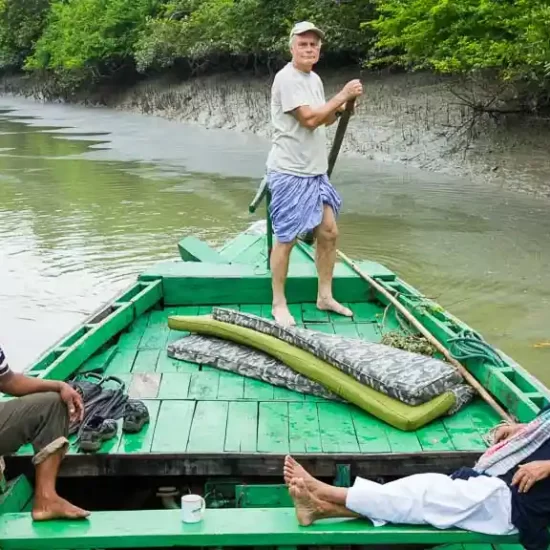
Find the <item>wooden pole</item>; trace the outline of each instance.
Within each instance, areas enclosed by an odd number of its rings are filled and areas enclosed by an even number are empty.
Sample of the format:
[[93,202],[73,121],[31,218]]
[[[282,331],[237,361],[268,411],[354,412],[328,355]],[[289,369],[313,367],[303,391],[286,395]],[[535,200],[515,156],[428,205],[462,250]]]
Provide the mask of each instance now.
[[402,304],[389,292],[385,288],[364,272],[348,257],[342,252],[337,249],[337,254],[340,258],[378,291],[385,296],[408,321],[445,357],[448,362],[452,364],[469,383],[492,408],[505,420],[509,422],[513,422],[513,420],[508,414],[462,364],[452,357],[447,349],[410,313],[406,307]]
[[[500,417],[508,422],[515,422],[508,414],[493,398],[463,365],[453,358],[448,351],[393,295],[371,277],[360,269],[352,260],[339,250],[337,250],[337,255],[362,278],[389,300],[396,308],[415,328],[419,330],[422,334],[460,373],[488,404],[498,413]],[[300,247],[311,257],[313,257],[311,253],[302,246]]]
[[353,98],[347,102],[345,109],[341,116],[335,135],[332,147],[331,148],[328,159],[328,168],[327,175],[330,177],[334,168],[343,140],[349,121],[350,117],[353,112],[355,103],[355,98]]
[[[356,98],[352,98],[350,101],[346,102],[346,107],[340,118],[331,149],[329,153],[327,175],[330,177],[334,168],[343,140],[349,121],[350,117],[353,112]],[[313,232],[309,232],[304,236],[303,241],[308,244],[312,244],[314,240]]]

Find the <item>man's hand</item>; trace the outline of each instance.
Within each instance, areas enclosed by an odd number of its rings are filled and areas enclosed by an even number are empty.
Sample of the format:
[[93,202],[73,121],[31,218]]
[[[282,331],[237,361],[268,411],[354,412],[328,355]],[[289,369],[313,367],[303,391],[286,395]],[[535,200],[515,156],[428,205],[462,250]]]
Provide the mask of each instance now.
[[61,399],[64,401],[67,406],[69,413],[70,422],[82,421],[84,413],[84,407],[81,395],[67,383],[61,381],[61,387],[59,391]]
[[363,94],[363,88],[361,83],[359,79],[355,79],[348,82],[343,88],[341,92],[345,98],[346,101],[348,101],[359,96]]
[[518,431],[523,427],[523,424],[517,424],[513,423],[515,424],[510,424],[499,427],[495,432],[493,444],[495,444],[501,441],[508,439],[514,435]]
[[520,465],[512,480],[512,485],[518,485],[518,493],[525,493],[537,482],[544,479],[550,475],[550,461],[535,461],[524,465]]
[[346,102],[362,94],[362,85],[358,78],[347,83],[333,98],[323,105],[318,107],[312,107],[308,105],[303,105],[297,108],[292,111],[293,116],[299,121],[301,125],[309,129],[314,130],[322,125],[334,123],[337,117],[335,115],[336,111],[341,110],[345,107]]

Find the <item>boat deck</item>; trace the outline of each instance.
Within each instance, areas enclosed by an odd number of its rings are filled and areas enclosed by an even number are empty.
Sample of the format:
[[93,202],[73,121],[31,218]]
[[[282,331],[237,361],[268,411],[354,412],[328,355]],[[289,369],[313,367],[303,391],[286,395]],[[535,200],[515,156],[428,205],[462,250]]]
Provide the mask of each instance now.
[[[208,314],[212,307],[177,307],[146,312],[121,337],[116,345],[84,364],[83,370],[101,367],[108,362],[105,374],[117,376],[126,383],[130,396],[145,400],[152,420],[138,435],[119,434],[116,439],[106,442],[97,455],[85,455],[72,448],[67,461],[68,469],[82,473],[108,473],[106,454],[113,458],[138,457],[151,460],[147,467],[143,462],[129,461],[124,467],[127,473],[169,473],[182,468],[178,458],[194,459],[194,471],[201,467],[207,473],[220,472],[230,464],[232,456],[239,461],[238,473],[261,474],[271,464],[275,474],[280,474],[279,460],[259,460],[266,455],[314,455],[315,459],[324,458],[327,468],[332,462],[330,455],[336,453],[341,463],[345,455],[354,455],[354,459],[363,459],[364,467],[387,476],[396,465],[387,455],[397,455],[401,462],[406,454],[411,467],[418,467],[418,460],[412,460],[412,455],[424,454],[430,466],[434,466],[441,452],[466,452],[476,455],[486,447],[482,435],[499,419],[488,405],[479,400],[455,415],[438,420],[415,432],[405,432],[392,427],[353,406],[299,393],[210,367],[172,359],[166,353],[167,344],[185,334],[168,328],[167,317],[172,314],[185,315]],[[296,318],[307,328],[377,341],[381,339],[380,312],[371,304],[349,304],[356,315],[352,320],[320,313],[312,303],[293,308]],[[236,306],[244,311],[270,316],[269,305]],[[24,446],[17,454],[24,455],[32,453],[30,446]],[[163,456],[166,462],[156,462]]]
[[[91,324],[83,325],[29,370],[38,376],[65,377],[72,372],[99,369],[124,380],[131,396],[145,400],[152,420],[137,434],[123,434],[120,425],[117,437],[105,443],[97,454],[82,454],[73,444],[63,465],[61,475],[147,476],[198,475],[281,477],[282,462],[287,452],[301,458],[316,476],[333,476],[336,464],[349,464],[354,475],[394,476],[423,471],[447,472],[473,462],[486,447],[483,437],[500,418],[480,397],[453,416],[443,417],[414,432],[400,431],[353,406],[306,395],[203,365],[174,360],[167,356],[167,344],[186,335],[168,328],[167,316],[208,314],[216,304],[270,318],[270,304],[253,302],[257,296],[269,302],[269,274],[265,267],[265,238],[243,234],[217,252],[203,245],[199,253],[207,258],[163,265],[162,288],[154,268],[140,276],[141,285],[152,285],[121,298],[97,316],[98,328]],[[316,291],[313,261],[301,250],[296,249],[292,256],[287,287],[292,312],[300,326],[325,332],[380,342],[384,330],[399,328],[394,315],[368,293],[368,288],[351,269],[339,264],[335,272],[335,296],[362,296],[360,300],[346,302],[355,314],[351,319],[319,311],[313,301]],[[525,418],[548,398],[536,387],[518,370],[472,363],[475,374],[507,407]],[[373,276],[403,290],[403,282],[380,264],[366,262]],[[456,326],[452,318],[437,312],[424,318],[442,333]],[[82,363],[80,356],[98,335],[109,347],[101,346]],[[29,445],[22,447],[13,459],[29,459],[33,449]]]

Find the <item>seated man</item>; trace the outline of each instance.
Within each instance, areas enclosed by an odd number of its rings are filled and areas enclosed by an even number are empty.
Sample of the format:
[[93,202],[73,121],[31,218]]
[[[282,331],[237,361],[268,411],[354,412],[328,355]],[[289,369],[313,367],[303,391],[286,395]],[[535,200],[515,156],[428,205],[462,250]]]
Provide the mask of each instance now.
[[298,522],[305,527],[320,519],[367,517],[376,527],[386,523],[428,525],[441,529],[453,527],[493,535],[507,535],[519,533],[520,542],[528,550],[546,550],[550,541],[548,530],[550,519],[550,409],[546,408],[540,415],[528,424],[513,424],[500,426],[495,432],[493,445],[480,458],[473,468],[462,468],[450,476],[437,473],[416,474],[383,484],[357,477],[352,488],[333,487],[315,479],[291,457],[285,458],[284,477],[295,505]]
[[35,521],[63,518],[77,519],[87,517],[90,513],[75,506],[59,496],[56,492],[55,485],[59,468],[68,446],[67,435],[70,421],[82,419],[84,411],[83,404],[80,394],[65,382],[30,377],[11,371],[4,353],[0,347],[0,392],[20,398],[0,403],[0,455],[14,453],[24,444],[31,443],[35,452],[33,462],[36,468],[36,477],[35,498],[31,515]]

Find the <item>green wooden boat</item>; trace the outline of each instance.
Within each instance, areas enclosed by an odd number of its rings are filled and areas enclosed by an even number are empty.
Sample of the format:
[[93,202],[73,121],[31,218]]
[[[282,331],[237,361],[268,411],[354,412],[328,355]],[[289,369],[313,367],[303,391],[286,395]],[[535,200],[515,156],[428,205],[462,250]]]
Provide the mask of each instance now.
[[[191,237],[180,242],[178,259],[161,262],[140,274],[130,288],[105,305],[49,349],[27,370],[29,375],[51,379],[67,379],[76,373],[95,371],[119,377],[126,383],[130,395],[145,400],[152,420],[137,434],[119,433],[96,453],[82,454],[74,444],[64,461],[58,486],[74,502],[92,509],[91,519],[83,522],[58,521],[32,524],[29,511],[32,493],[31,447],[22,447],[15,455],[5,457],[7,468],[0,501],[0,543],[3,549],[143,548],[181,546],[281,546],[412,545],[419,547],[451,545],[454,550],[466,545],[470,549],[517,542],[512,538],[492,537],[456,530],[439,531],[426,527],[392,526],[373,528],[369,522],[360,520],[324,523],[305,528],[298,527],[282,477],[283,457],[289,452],[303,462],[315,475],[345,487],[357,475],[384,480],[423,471],[447,472],[473,462],[486,447],[484,434],[501,419],[487,403],[479,397],[454,415],[442,417],[414,432],[399,431],[352,405],[302,394],[206,366],[169,359],[166,346],[183,334],[168,327],[168,316],[208,314],[216,304],[270,318],[271,282],[267,266],[268,240],[264,233],[244,232],[217,250]],[[354,311],[352,320],[315,309],[317,278],[310,247],[302,242],[292,253],[286,294],[299,325],[315,330],[379,342],[385,330],[400,330],[400,325],[386,299],[347,265],[337,263],[334,280],[334,295]],[[463,363],[505,410],[521,421],[529,421],[549,399],[548,389],[503,353],[503,365],[475,358]],[[357,265],[397,298],[443,345],[469,327],[378,263],[364,260]],[[189,491],[202,493],[208,502],[204,521],[193,526],[180,522],[179,497]]]

